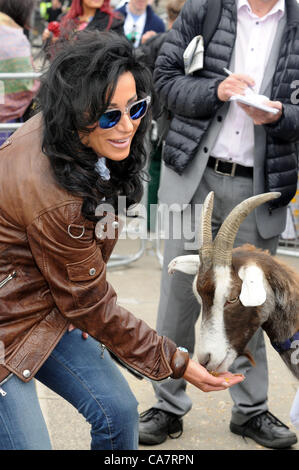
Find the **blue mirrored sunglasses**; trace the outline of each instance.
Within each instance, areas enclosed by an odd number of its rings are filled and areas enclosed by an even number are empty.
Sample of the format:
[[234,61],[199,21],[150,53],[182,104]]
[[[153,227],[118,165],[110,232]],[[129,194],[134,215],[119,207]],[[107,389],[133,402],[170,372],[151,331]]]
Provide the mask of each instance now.
[[151,101],[151,97],[147,95],[147,97],[138,101],[132,103],[126,107],[124,111],[122,111],[119,109],[113,109],[109,110],[102,114],[98,122],[100,127],[103,129],[108,129],[113,127],[118,124],[121,118],[122,114],[128,114],[131,120],[135,120],[140,119],[144,117],[148,109],[148,107]]

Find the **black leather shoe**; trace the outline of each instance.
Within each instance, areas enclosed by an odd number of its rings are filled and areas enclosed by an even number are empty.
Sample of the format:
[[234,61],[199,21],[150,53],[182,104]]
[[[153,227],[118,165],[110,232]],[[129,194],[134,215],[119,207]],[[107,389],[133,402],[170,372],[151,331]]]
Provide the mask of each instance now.
[[295,433],[294,433],[284,424],[271,413],[267,411],[259,415],[253,417],[243,425],[238,425],[231,422],[230,427],[231,432],[245,437],[249,437],[261,445],[269,448],[278,449],[287,448],[297,443],[297,438]]
[[175,439],[181,436],[183,431],[183,420],[177,417],[177,415],[154,408],[151,408],[140,414],[139,421],[139,444],[154,445],[163,443],[168,437]]

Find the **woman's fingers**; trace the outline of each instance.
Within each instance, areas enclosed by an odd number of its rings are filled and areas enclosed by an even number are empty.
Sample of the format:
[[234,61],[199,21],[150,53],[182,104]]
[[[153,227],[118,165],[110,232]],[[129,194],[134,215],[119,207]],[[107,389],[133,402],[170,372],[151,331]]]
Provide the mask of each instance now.
[[186,370],[184,374],[184,378],[189,382],[195,386],[203,391],[215,391],[224,390],[234,385],[243,381],[245,377],[242,375],[235,375],[229,372],[220,373],[219,375],[215,376],[210,373],[202,366],[191,359],[190,359]]
[[[74,330],[75,329],[77,328],[72,324],[70,324],[68,328],[68,332],[70,332]],[[82,332],[82,337],[83,339],[87,339],[88,337],[88,333],[84,332]]]
[[214,386],[222,386],[226,388],[235,385],[240,382],[241,382],[246,378],[242,375],[234,375],[229,372],[225,372],[220,374],[216,377],[209,373],[207,374],[214,379],[211,380],[208,376],[205,382],[209,385]]

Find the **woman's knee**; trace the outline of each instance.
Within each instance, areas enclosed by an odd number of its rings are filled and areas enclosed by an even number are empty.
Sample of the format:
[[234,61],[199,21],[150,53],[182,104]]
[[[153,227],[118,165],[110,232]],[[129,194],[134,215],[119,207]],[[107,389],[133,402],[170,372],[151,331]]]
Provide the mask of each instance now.
[[109,402],[104,406],[100,406],[96,415],[94,415],[91,423],[94,429],[97,428],[103,428],[106,424],[108,428],[115,428],[115,423],[119,429],[123,426],[126,428],[128,425],[135,426],[138,421],[139,417],[138,412],[138,403],[134,395],[130,392],[126,394],[122,394],[122,396],[109,396]]
[[91,433],[92,439],[91,448],[95,450],[100,449],[123,450],[128,449],[138,449],[138,422],[139,418],[137,409],[139,404],[133,394],[129,393],[115,398],[110,397],[109,401],[104,408],[103,406],[98,407],[97,413],[94,413],[90,421],[91,427]]
[[137,424],[139,419],[138,408],[138,402],[136,398],[131,391],[126,397],[124,397],[122,401],[120,406],[122,407],[121,413],[123,417],[128,423],[128,421],[137,422]]

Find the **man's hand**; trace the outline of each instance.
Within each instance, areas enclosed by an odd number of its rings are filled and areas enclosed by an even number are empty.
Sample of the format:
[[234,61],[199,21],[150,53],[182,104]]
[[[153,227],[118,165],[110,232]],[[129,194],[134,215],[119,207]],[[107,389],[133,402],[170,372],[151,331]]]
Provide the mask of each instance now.
[[46,41],[48,39],[52,36],[52,33],[47,29],[45,29],[42,34],[42,41]]
[[205,392],[215,391],[219,391],[224,390],[242,381],[246,378],[242,375],[235,375],[229,372],[225,372],[221,373],[217,376],[211,374],[202,366],[191,359],[190,359],[186,370],[183,377],[186,380],[201,390]]
[[254,80],[250,76],[243,74],[232,74],[221,82],[218,87],[217,94],[219,99],[224,102],[228,101],[232,96],[237,94],[244,95],[247,87],[251,87],[255,85]]
[[271,124],[279,120],[282,114],[282,103],[278,101],[271,101],[269,100],[264,102],[267,106],[275,108],[279,110],[278,114],[274,114],[260,110],[251,106],[246,105],[242,103],[237,103],[248,115],[253,121],[255,125]]
[[154,36],[158,35],[157,34],[155,31],[151,30],[143,34],[142,38],[141,39],[141,43],[143,44],[148,40]]

